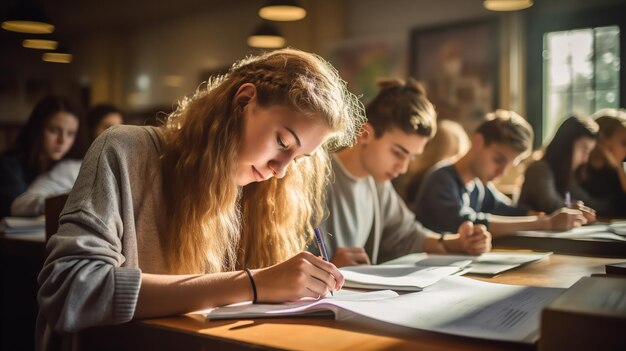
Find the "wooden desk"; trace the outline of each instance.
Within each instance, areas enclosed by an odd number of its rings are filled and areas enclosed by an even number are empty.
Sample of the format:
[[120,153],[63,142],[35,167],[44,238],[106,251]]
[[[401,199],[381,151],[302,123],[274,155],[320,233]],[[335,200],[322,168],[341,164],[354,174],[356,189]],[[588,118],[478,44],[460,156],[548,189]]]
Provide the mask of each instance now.
[[[382,349],[405,350],[427,349],[432,350],[475,350],[532,349],[533,346],[472,339],[434,333],[385,324],[365,325],[361,322],[337,321],[326,318],[290,318],[222,321],[207,321],[197,313],[179,316],[136,321],[120,326],[93,329],[83,333],[80,345],[89,350],[120,349],[136,350],[140,349],[231,350],[287,349],[314,350],[378,350]],[[493,278],[471,277],[481,280],[498,283],[567,288],[576,282],[580,277],[604,272],[604,265],[611,263],[622,262],[624,259],[617,259],[553,255],[546,260],[536,262]]]

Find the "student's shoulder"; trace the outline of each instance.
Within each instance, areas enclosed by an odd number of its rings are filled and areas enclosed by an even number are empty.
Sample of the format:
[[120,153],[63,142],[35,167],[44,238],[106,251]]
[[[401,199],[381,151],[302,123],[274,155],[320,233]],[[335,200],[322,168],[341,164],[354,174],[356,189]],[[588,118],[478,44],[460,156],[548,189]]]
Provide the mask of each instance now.
[[116,125],[109,128],[98,137],[94,143],[94,145],[100,144],[102,150],[114,149],[119,152],[137,152],[147,147],[154,146],[158,148],[161,143],[163,138],[163,134],[160,128],[152,126]]
[[448,162],[444,163],[436,164],[426,175],[423,182],[423,186],[432,186],[440,184],[450,184],[455,182],[455,177],[456,171],[453,164]]
[[144,142],[152,140],[155,136],[159,136],[161,132],[159,127],[149,126],[123,125],[117,125],[109,128],[101,135],[110,142],[137,143]]

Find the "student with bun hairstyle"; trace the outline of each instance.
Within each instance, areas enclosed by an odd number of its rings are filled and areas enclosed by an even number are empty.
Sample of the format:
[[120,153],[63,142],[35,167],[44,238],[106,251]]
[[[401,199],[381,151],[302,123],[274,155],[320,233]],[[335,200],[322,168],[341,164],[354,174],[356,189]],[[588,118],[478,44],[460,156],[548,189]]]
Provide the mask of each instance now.
[[390,181],[406,172],[410,161],[423,152],[424,147],[436,132],[436,116],[434,108],[428,99],[422,85],[410,77],[407,81],[399,79],[384,79],[378,82],[379,92],[366,109],[368,121],[363,127],[354,147],[344,149],[332,156],[333,182],[327,189],[328,216],[321,228],[327,242],[332,262],[337,266],[344,266],[384,262],[412,252],[430,252],[439,253],[458,252],[476,254],[490,250],[490,236],[483,226],[474,226],[469,222],[460,225],[456,234],[447,235],[443,241],[441,235],[425,228],[420,224],[393,187]]

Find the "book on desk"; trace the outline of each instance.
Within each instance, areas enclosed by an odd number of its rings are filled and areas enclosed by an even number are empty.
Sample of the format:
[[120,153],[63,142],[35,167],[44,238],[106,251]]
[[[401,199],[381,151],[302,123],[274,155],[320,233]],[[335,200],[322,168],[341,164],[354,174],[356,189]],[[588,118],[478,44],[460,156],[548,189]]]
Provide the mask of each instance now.
[[542,335],[539,345],[539,350],[624,350],[626,343],[626,293],[626,279],[622,278],[598,277],[584,277],[543,309],[541,320],[541,331]]
[[0,232],[7,234],[34,233],[32,232],[43,232],[45,228],[45,219],[42,215],[38,217],[7,217],[3,218],[0,222]]
[[309,316],[310,312],[331,311],[337,320],[348,320],[363,319],[373,322],[473,338],[530,344],[535,343],[539,337],[539,319],[542,308],[556,298],[565,289],[557,288],[533,287],[488,283],[458,276],[449,276],[421,291],[401,295],[387,291],[369,292],[370,296],[352,293],[347,295],[338,294],[334,296],[314,301],[301,301],[294,304],[242,304],[217,308],[204,312],[207,319],[211,320],[295,316]]
[[451,275],[466,271],[472,261],[496,262],[496,266],[505,263],[516,266],[546,258],[551,253],[491,253],[477,256],[453,256],[418,254],[411,254],[389,262],[403,264],[346,267],[340,269],[347,282],[346,286],[377,288],[388,288],[418,291],[401,295],[391,290],[367,292],[356,292],[345,289],[319,300],[306,300],[284,304],[253,304],[247,303],[213,309],[206,312],[206,317],[211,320],[294,316],[307,317],[329,314],[340,320],[352,320],[363,319],[373,323],[385,323],[423,330],[469,337],[519,343],[535,343],[539,334],[539,315],[542,307],[561,293],[564,289],[520,286],[488,283]]

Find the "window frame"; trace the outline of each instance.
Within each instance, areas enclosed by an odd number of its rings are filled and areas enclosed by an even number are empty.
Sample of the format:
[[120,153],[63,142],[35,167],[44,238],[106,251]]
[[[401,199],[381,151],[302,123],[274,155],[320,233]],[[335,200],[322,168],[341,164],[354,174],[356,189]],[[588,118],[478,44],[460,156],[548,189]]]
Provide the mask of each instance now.
[[543,43],[544,34],[551,32],[566,31],[580,29],[602,27],[616,25],[620,27],[619,51],[621,62],[621,67],[619,77],[619,106],[624,107],[626,103],[626,20],[626,4],[606,8],[569,10],[547,12],[535,11],[529,11],[526,17],[527,47],[526,53],[527,61],[526,106],[527,117],[534,130],[535,135],[534,142],[535,147],[541,146],[545,118],[543,109],[544,85],[543,58]]

